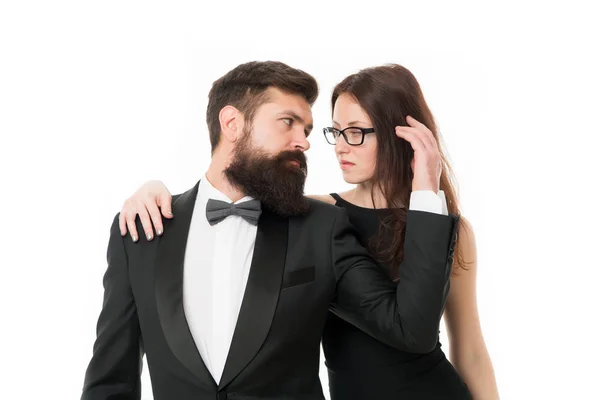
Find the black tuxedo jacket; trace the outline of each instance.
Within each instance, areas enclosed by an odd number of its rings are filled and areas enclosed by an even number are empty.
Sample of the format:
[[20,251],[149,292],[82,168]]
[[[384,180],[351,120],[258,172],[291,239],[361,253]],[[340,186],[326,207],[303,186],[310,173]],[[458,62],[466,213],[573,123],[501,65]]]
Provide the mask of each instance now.
[[458,218],[410,210],[408,216],[405,245],[405,258],[399,269],[399,282],[394,284],[358,242],[345,210],[322,202],[310,200],[310,211],[303,217],[281,218],[265,209],[259,220],[254,254],[239,316],[222,378],[217,385],[202,360],[187,325],[183,307],[183,278],[184,256],[191,218],[199,185],[173,199],[173,219],[164,221],[165,234],[150,241],[132,242],[129,236],[121,237],[116,217],[113,224],[107,254],[108,266],[104,279],[105,294],[92,358],[86,373],[82,400],[139,399],[142,356],[146,354],[155,400],[254,399],[324,399],[318,374],[320,358],[319,344],[326,316],[330,310],[386,344],[409,352],[430,352],[437,343],[439,324],[447,296]]

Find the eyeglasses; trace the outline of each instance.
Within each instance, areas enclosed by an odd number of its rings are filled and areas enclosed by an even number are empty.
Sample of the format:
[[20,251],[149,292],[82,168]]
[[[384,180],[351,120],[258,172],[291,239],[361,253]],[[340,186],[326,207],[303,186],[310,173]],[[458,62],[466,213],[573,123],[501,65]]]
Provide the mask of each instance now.
[[340,136],[343,136],[345,140],[349,145],[353,146],[357,146],[363,144],[365,134],[376,132],[374,128],[370,128],[348,127],[342,130],[337,129],[332,127],[327,127],[322,130],[326,139],[329,144],[333,145],[337,144]]

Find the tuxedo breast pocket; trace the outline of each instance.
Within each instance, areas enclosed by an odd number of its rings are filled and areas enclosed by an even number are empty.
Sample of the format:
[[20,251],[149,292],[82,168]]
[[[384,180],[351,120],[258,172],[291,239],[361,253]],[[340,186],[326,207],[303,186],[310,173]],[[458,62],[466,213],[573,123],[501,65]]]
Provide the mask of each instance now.
[[284,274],[282,288],[283,289],[314,281],[315,277],[315,265],[312,266],[304,267],[291,271],[289,271]]

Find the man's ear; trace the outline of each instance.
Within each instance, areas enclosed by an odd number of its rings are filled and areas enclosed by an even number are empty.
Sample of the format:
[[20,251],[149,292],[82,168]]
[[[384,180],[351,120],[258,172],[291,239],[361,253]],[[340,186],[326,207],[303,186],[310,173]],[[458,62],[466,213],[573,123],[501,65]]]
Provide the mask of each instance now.
[[228,141],[233,143],[240,139],[242,136],[244,124],[244,119],[242,113],[236,108],[230,105],[227,105],[221,109],[219,115],[219,119],[222,136]]

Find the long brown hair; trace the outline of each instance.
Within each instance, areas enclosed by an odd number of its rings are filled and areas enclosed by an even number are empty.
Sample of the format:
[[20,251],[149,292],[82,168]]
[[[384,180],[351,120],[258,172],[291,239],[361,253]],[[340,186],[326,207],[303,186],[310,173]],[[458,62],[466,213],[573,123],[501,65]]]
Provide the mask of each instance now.
[[[353,96],[370,118],[377,137],[377,152],[375,172],[372,182],[372,199],[374,204],[374,188],[380,189],[390,210],[382,220],[379,232],[370,242],[371,251],[378,261],[391,267],[391,271],[396,271],[397,266],[403,259],[403,247],[405,236],[408,207],[412,186],[413,175],[411,165],[414,154],[411,144],[395,135],[395,126],[408,126],[405,116],[409,115],[426,125],[434,135],[442,158],[442,171],[439,188],[444,191],[448,206],[449,213],[460,215],[457,199],[457,189],[453,173],[448,161],[443,152],[434,118],[424,98],[419,84],[414,76],[408,69],[396,64],[380,66],[364,69],[347,77],[335,87],[331,99],[332,111],[339,96],[344,93]],[[466,269],[465,261],[459,249],[456,253],[456,259],[454,265]],[[391,272],[393,278],[397,278],[397,273]]]

